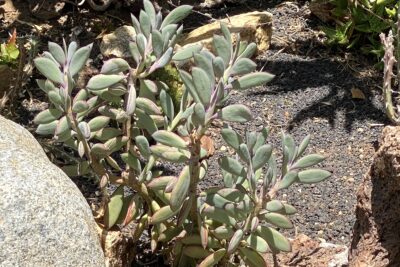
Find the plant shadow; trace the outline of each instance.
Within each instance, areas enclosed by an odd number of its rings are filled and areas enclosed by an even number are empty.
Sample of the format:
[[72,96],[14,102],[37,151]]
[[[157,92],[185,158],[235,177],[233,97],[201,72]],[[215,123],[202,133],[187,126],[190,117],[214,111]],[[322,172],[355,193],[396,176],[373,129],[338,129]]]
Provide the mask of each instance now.
[[[376,78],[359,75],[357,77],[345,67],[337,62],[329,58],[307,58],[289,54],[282,53],[270,60],[266,60],[258,63],[265,66],[265,70],[275,75],[275,79],[268,84],[264,90],[250,93],[256,95],[270,94],[285,95],[295,94],[300,102],[295,104],[301,108],[293,116],[288,125],[289,130],[307,119],[317,117],[322,118],[327,120],[332,128],[336,126],[338,113],[342,113],[344,117],[342,122],[346,131],[351,131],[355,121],[361,122],[388,123],[380,99],[382,94],[376,90],[378,86]],[[362,93],[359,99],[352,95],[352,89]]]

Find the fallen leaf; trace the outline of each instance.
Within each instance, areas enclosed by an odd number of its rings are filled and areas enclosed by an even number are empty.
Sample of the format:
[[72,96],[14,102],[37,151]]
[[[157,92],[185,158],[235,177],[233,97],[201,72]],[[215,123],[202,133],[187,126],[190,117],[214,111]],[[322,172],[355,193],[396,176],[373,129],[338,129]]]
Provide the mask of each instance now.
[[354,99],[358,99],[365,100],[366,98],[365,94],[359,89],[354,87],[351,90],[352,98]]
[[[215,149],[214,140],[210,137],[206,135],[205,135],[201,138],[200,143],[201,141],[201,147],[207,151],[207,157],[209,157],[213,155],[215,151]],[[189,141],[189,137],[181,137],[183,140],[188,141]]]
[[212,156],[213,155],[215,151],[214,140],[208,136],[204,135],[201,139],[201,146],[208,151],[208,156]]

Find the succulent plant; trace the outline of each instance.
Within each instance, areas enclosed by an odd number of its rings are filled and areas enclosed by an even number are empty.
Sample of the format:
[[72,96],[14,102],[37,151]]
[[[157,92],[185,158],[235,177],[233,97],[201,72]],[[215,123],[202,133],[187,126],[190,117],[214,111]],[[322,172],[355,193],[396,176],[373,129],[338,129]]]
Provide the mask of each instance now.
[[[290,251],[290,243],[276,228],[291,228],[292,224],[288,216],[295,212],[294,207],[275,198],[278,192],[294,183],[316,183],[330,176],[330,172],[309,168],[325,159],[315,154],[302,156],[309,142],[309,136],[297,147],[291,135],[283,135],[283,161],[280,173],[271,145],[267,144],[268,131],[250,132],[243,137],[227,126],[232,122],[242,123],[252,120],[252,113],[247,106],[240,104],[227,104],[233,90],[241,91],[265,84],[275,76],[268,73],[256,71],[256,64],[250,59],[256,50],[256,44],[240,41],[240,36],[232,37],[227,25],[221,24],[222,36],[214,35],[212,53],[198,44],[186,46],[175,52],[174,47],[182,28],[176,24],[190,13],[191,6],[180,6],[174,10],[163,20],[161,14],[156,12],[150,1],[144,0],[144,7],[138,19],[132,16],[132,21],[137,33],[134,42],[130,43],[130,51],[135,63],[133,67],[125,59],[115,58],[105,61],[99,75],[92,76],[84,89],[76,88],[76,80],[79,72],[85,65],[91,50],[91,45],[78,49],[76,43],[61,46],[49,42],[49,51],[35,61],[36,67],[47,79],[38,81],[39,86],[49,96],[51,107],[35,116],[38,134],[51,135],[59,142],[73,149],[80,159],[78,164],[63,167],[75,176],[93,172],[98,179],[104,195],[103,206],[98,212],[99,223],[106,228],[118,226],[123,227],[133,221],[138,224],[133,235],[137,241],[146,229],[150,231],[152,251],[162,247],[165,255],[170,256],[172,266],[194,266],[235,265],[239,259],[249,266],[266,265],[260,253]],[[199,192],[199,183],[207,174],[207,152],[201,145],[201,141],[214,120],[222,120],[225,126],[221,133],[224,140],[237,154],[233,157],[223,157],[218,160],[223,178],[223,186]],[[169,65],[172,61],[177,66],[191,66],[178,72],[183,84],[183,93],[178,107],[169,93],[170,89],[165,81],[154,79],[153,73]],[[154,168],[159,160],[182,164],[182,169],[178,176],[164,175]],[[108,196],[106,186],[110,183],[118,186],[112,194]],[[126,187],[132,189],[135,194],[126,194]]]
[[[222,36],[214,36],[213,43],[214,54],[206,50],[197,50],[193,46],[181,51],[180,54],[193,54],[193,65],[190,73],[180,69],[180,74],[187,94],[182,101],[184,123],[178,126],[176,133],[159,130],[151,135],[158,143],[150,147],[151,152],[165,161],[186,163],[178,177],[157,178],[152,181],[151,186],[156,186],[165,199],[165,205],[151,217],[151,223],[155,225],[165,224],[165,231],[161,233],[163,242],[176,239],[176,244],[173,252],[174,266],[193,266],[198,263],[202,266],[224,265],[234,261],[236,255],[248,266],[266,265],[260,253],[270,252],[291,251],[290,242],[275,228],[292,228],[293,226],[288,216],[296,212],[294,207],[275,199],[277,192],[288,187],[294,183],[316,183],[329,177],[331,173],[318,169],[306,169],[325,160],[322,156],[315,154],[303,156],[309,141],[309,136],[297,147],[291,135],[283,135],[283,159],[282,170],[278,175],[276,158],[272,151],[272,146],[265,143],[269,132],[265,128],[260,133],[250,132],[244,138],[229,127],[224,128],[221,133],[224,140],[236,153],[236,157],[223,157],[219,159],[219,165],[223,176],[224,186],[208,189],[198,194],[198,182],[206,176],[207,170],[206,153],[199,142],[214,119],[220,119],[226,124],[230,122],[246,122],[252,119],[252,115],[248,107],[241,104],[226,104],[232,90],[243,90],[264,84],[273,78],[272,74],[255,72],[256,64],[250,59],[256,48],[255,44],[249,44],[239,41],[233,46],[231,35],[226,25],[221,23]],[[172,222],[174,227],[170,228]]]
[[[191,12],[191,6],[179,6],[163,19],[161,13],[157,13],[150,1],[145,0],[139,20],[132,16],[132,22],[137,34],[134,42],[128,44],[135,64],[131,66],[125,59],[113,58],[105,61],[99,74],[91,77],[86,86],[82,89],[75,87],[79,72],[83,69],[89,57],[92,48],[91,44],[79,49],[74,41],[68,45],[64,42],[63,46],[49,41],[49,50],[34,61],[37,68],[47,79],[37,81],[40,88],[47,94],[51,104],[50,108],[39,113],[33,121],[38,125],[36,132],[42,135],[54,135],[55,140],[75,150],[81,159],[77,164],[62,167],[69,175],[81,175],[92,171],[97,176],[103,189],[110,182],[121,186],[109,197],[104,189],[105,199],[104,210],[100,210],[100,215],[104,215],[104,223],[109,229],[124,217],[124,225],[134,218],[133,214],[140,214],[139,210],[147,200],[147,207],[151,207],[151,200],[143,183],[152,179],[152,168],[155,163],[155,157],[150,153],[148,140],[143,136],[152,134],[160,128],[164,128],[166,121],[174,118],[174,111],[171,107],[172,99],[166,92],[169,88],[164,82],[151,80],[151,74],[169,64],[173,56],[173,48],[182,30],[177,24]],[[124,196],[123,189],[124,185],[133,188],[141,197]],[[156,99],[160,99],[161,107],[156,104]]]

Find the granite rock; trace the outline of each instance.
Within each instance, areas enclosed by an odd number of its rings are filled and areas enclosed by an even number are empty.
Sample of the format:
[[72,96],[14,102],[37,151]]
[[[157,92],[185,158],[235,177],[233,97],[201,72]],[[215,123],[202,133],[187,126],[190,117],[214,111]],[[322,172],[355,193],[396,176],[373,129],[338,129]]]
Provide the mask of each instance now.
[[93,267],[104,266],[104,258],[92,213],[85,199],[72,181],[57,167],[50,162],[40,145],[29,132],[19,125],[0,116],[0,266],[80,266]]

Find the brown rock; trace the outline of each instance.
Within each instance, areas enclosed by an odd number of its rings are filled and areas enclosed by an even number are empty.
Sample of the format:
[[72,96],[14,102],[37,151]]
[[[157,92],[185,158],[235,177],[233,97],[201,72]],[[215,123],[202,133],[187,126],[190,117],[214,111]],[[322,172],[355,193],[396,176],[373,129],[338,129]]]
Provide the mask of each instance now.
[[14,5],[13,1],[11,0],[6,0],[1,2],[0,11],[1,16],[0,14],[1,19],[4,19],[3,26],[3,27],[7,27],[11,24],[15,22],[15,21],[21,14],[21,13]]
[[179,42],[179,45],[183,46],[196,43],[201,43],[210,50],[212,47],[212,38],[214,34],[221,34],[220,27],[220,21],[227,23],[229,28],[232,33],[240,33],[241,37],[241,40],[245,40],[249,42],[254,42],[257,44],[258,54],[260,54],[268,49],[270,45],[272,32],[272,14],[265,12],[260,12],[256,11],[254,12],[242,14],[208,24],[194,30],[182,38],[182,41]]
[[[292,252],[288,253],[281,253],[277,255],[278,267],[340,267],[347,266],[347,259],[348,249],[346,246],[327,243],[323,241],[313,239],[303,234],[299,234],[295,239],[291,241],[292,247]],[[266,258],[268,266],[274,266],[273,263],[272,255],[268,254]]]
[[400,127],[386,127],[383,131],[381,141],[381,146],[375,155],[373,162],[368,173],[366,174],[357,194],[356,221],[354,228],[349,260],[349,266],[359,267],[400,266],[400,157]]
[[97,229],[100,236],[104,253],[106,267],[121,267],[130,266],[134,258],[135,254],[134,244],[132,235],[126,231],[114,230],[106,230],[98,226],[97,225]]
[[131,26],[126,26],[126,25],[116,29],[113,33],[108,34],[104,36],[100,45],[100,49],[102,54],[107,57],[113,56],[118,57],[130,57],[129,47],[129,43],[134,40],[136,34],[135,29]]

